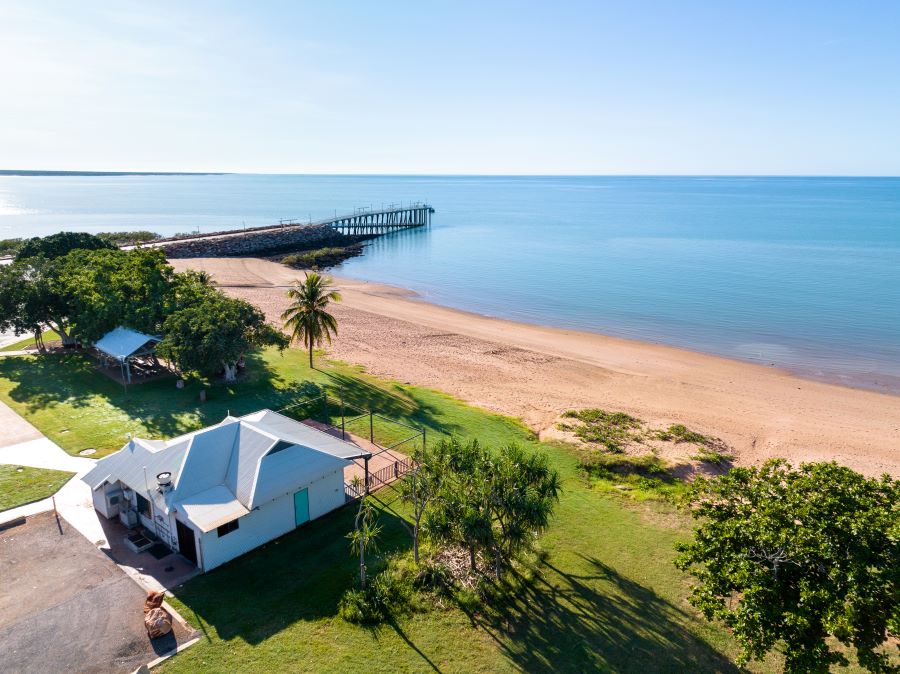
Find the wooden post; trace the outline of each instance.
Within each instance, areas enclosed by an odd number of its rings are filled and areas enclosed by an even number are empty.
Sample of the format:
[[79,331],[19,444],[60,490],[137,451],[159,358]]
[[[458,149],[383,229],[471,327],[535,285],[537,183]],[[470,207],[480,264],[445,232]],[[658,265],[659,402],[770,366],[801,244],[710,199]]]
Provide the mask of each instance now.
[[343,395],[343,390],[341,387],[340,392],[340,399],[341,421],[341,436],[342,440],[346,440],[345,429],[345,407]]
[[373,414],[371,410],[370,410],[369,414],[370,438],[370,442],[374,444],[373,420]]

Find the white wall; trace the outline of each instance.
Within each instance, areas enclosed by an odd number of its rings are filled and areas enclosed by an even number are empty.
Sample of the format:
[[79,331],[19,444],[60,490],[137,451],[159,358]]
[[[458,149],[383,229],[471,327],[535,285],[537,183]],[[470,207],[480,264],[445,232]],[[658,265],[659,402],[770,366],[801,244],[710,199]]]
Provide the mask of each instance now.
[[[239,519],[239,528],[221,537],[213,530],[204,534],[194,531],[200,543],[201,552],[200,560],[204,571],[208,571],[271,540],[295,529],[294,491],[279,498],[262,505]],[[310,519],[315,519],[339,507],[344,504],[343,479],[343,471],[339,470],[308,485]],[[295,491],[302,489],[302,484]]]
[[342,468],[324,477],[308,486],[310,520],[315,519],[345,504],[343,470]]

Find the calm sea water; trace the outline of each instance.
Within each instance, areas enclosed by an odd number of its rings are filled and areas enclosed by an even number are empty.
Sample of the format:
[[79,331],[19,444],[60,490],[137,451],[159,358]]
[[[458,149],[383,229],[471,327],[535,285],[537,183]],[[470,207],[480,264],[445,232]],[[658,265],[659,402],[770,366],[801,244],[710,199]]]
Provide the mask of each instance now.
[[142,228],[166,234],[267,224],[284,217],[317,218],[363,206],[427,199],[436,209],[432,228],[394,234],[370,243],[366,255],[343,264],[339,274],[413,288],[431,301],[488,315],[665,343],[790,369],[815,377],[900,393],[900,179],[866,178],[532,177],[354,177],[231,175],[227,176],[0,177],[0,238],[46,234],[65,229],[94,231]]

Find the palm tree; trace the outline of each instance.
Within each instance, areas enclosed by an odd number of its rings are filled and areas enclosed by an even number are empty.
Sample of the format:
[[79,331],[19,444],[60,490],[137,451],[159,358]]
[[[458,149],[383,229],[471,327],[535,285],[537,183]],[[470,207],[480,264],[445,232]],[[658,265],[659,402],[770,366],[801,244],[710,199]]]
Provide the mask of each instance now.
[[341,301],[341,295],[332,285],[332,279],[322,276],[316,272],[307,272],[304,281],[297,281],[287,294],[293,302],[281,316],[285,326],[290,330],[291,341],[305,344],[309,351],[309,365],[313,367],[313,348],[326,342],[330,343],[332,336],[337,333],[337,320],[325,310],[331,301]]

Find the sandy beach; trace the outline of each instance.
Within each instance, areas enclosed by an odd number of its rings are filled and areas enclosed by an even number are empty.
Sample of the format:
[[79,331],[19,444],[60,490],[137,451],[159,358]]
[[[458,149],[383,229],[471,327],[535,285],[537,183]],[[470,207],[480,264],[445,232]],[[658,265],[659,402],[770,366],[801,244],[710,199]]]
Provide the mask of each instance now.
[[[365,366],[370,373],[441,390],[480,406],[521,418],[543,437],[552,436],[559,413],[570,408],[597,407],[628,412],[658,427],[680,422],[697,431],[719,437],[731,446],[738,464],[754,464],[779,455],[794,462],[833,459],[871,476],[885,472],[900,477],[900,397],[813,381],[775,369],[666,346],[490,318],[429,304],[401,289],[336,277],[345,301],[333,306],[341,331],[328,351],[332,357]],[[208,271],[227,293],[254,302],[275,324],[286,303],[283,290],[303,273],[269,261],[252,258],[205,258],[170,261],[177,270],[188,268]]]

